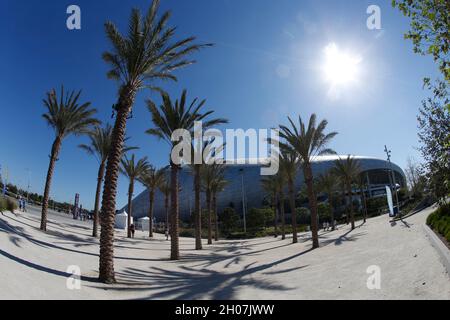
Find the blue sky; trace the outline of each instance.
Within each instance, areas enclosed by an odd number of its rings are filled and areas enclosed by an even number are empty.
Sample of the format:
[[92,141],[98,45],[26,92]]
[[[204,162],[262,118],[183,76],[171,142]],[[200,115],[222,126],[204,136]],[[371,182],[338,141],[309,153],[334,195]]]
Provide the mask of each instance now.
[[[163,83],[164,88],[176,98],[184,87],[188,90],[189,97],[207,98],[207,108],[215,110],[217,116],[229,118],[229,128],[269,128],[286,122],[286,115],[308,117],[313,112],[329,121],[329,130],[340,132],[331,145],[339,154],[349,153],[384,158],[384,144],[389,144],[394,162],[404,168],[409,155],[421,160],[417,151],[417,115],[420,102],[428,93],[422,89],[423,76],[437,76],[437,68],[429,57],[414,55],[410,42],[402,38],[410,22],[390,6],[390,0],[369,1],[353,0],[245,0],[195,0],[188,1],[162,0],[162,8],[172,10],[171,24],[177,26],[179,37],[194,35],[201,41],[217,44],[195,55],[197,64],[176,72],[178,83]],[[117,83],[106,78],[107,65],[101,59],[101,53],[109,48],[102,24],[108,20],[115,22],[121,31],[126,31],[130,8],[136,7],[146,10],[151,1],[27,1],[7,0],[0,3],[0,35],[3,45],[0,55],[0,104],[2,133],[0,159],[4,174],[7,166],[10,181],[26,189],[28,168],[31,172],[31,191],[43,192],[50,150],[54,135],[41,116],[45,110],[42,101],[47,91],[62,84],[68,89],[83,89],[81,100],[88,101],[99,111],[98,116],[104,122],[111,121],[111,105],[116,101]],[[84,207],[92,208],[96,181],[97,161],[76,147],[87,141],[85,137],[70,137],[64,142],[54,176],[51,196],[60,201],[73,202],[74,194],[79,191]],[[168,152],[166,144],[143,133],[153,125],[143,100],[150,97],[159,103],[158,95],[145,91],[138,95],[134,109],[134,118],[129,120],[127,129],[131,145],[139,146],[138,156],[146,155],[155,166],[167,164]],[[322,68],[324,62],[324,48],[331,43],[361,58],[357,82],[342,89],[338,97],[328,96],[329,84],[325,83]],[[81,8],[82,30],[71,31],[66,28],[66,7],[75,3]],[[368,30],[366,8],[372,4],[381,6],[382,30]],[[127,182],[122,176],[119,182],[118,208],[126,203]],[[136,186],[136,194],[143,190],[143,186]]]

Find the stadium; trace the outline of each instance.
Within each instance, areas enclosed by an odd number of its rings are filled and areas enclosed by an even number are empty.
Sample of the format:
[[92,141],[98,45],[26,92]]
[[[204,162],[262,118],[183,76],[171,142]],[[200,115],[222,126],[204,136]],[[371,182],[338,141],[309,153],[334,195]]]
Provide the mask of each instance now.
[[[238,213],[242,214],[244,205],[246,209],[261,207],[266,203],[267,195],[261,185],[261,179],[260,170],[263,164],[243,164],[227,163],[225,171],[225,178],[229,181],[224,191],[217,195],[217,209],[219,213],[226,207],[233,207]],[[358,160],[368,187],[366,191],[367,198],[384,196],[386,192],[386,186],[393,185],[391,171],[395,179],[396,187],[400,188],[406,185],[405,175],[402,169],[398,166],[385,160],[369,157],[353,156]],[[183,166],[180,171],[179,178],[180,191],[179,196],[180,218],[185,221],[189,221],[194,208],[193,177],[190,166]],[[336,160],[346,158],[347,156],[332,155],[315,157],[312,163],[312,170],[315,177],[326,172],[333,167]],[[149,191],[145,190],[133,199],[133,218],[138,219],[147,216],[149,208]],[[154,214],[156,222],[165,222],[164,195],[158,190],[155,195]],[[305,186],[302,171],[299,169],[295,183],[297,192]],[[202,192],[202,207],[206,206],[203,192]],[[127,211],[127,205],[119,211]]]

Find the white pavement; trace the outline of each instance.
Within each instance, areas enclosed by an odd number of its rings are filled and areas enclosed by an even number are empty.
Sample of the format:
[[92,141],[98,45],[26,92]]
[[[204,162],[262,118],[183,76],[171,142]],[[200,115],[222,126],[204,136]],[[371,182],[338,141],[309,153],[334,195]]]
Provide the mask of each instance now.
[[[204,250],[195,252],[193,239],[180,238],[182,261],[172,261],[168,260],[170,244],[161,234],[154,239],[146,239],[144,233],[136,232],[136,239],[126,239],[124,232],[117,232],[115,254],[115,267],[118,283],[110,286],[96,282],[98,263],[98,240],[90,237],[90,223],[75,221],[61,214],[51,214],[48,233],[39,232],[39,211],[30,209],[29,213],[0,215],[0,299],[270,299],[450,299],[450,278],[426,236],[422,227],[431,209],[425,210],[391,227],[387,216],[370,219],[351,233],[348,226],[341,226],[337,231],[320,233],[321,248],[310,252],[311,244],[308,234],[300,234],[299,244],[291,244],[291,239],[284,240],[269,238],[235,241],[220,241],[211,246],[204,244]],[[67,268],[72,265],[80,266],[83,278],[80,290],[68,290],[67,285]],[[381,271],[381,289],[369,290],[367,286],[367,268],[372,265],[379,266]]]

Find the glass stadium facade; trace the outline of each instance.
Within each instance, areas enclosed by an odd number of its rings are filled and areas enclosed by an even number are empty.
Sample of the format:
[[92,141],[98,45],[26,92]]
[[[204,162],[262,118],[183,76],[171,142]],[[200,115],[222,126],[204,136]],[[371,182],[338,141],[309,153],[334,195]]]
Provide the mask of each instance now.
[[[218,212],[229,206],[233,207],[238,213],[242,213],[244,203],[247,210],[254,207],[261,207],[267,198],[267,194],[262,188],[260,171],[261,165],[242,164],[227,164],[225,173],[225,177],[229,182],[224,191],[217,195],[217,200]],[[358,156],[354,157],[359,160],[368,188],[366,194],[369,198],[385,195],[386,191],[386,186],[393,185],[391,172],[394,173],[397,188],[405,186],[406,182],[404,172],[399,166],[380,159]],[[180,171],[179,179],[180,187],[179,199],[180,209],[180,218],[185,221],[189,220],[194,208],[193,176],[189,166],[184,166]],[[146,190],[133,199],[133,218],[138,219],[147,216],[149,207],[149,192]],[[324,173],[334,166],[334,161],[338,160],[339,156],[322,156],[316,158],[312,164],[312,168],[314,176]],[[158,191],[155,195],[154,214],[156,221],[161,222],[165,221],[164,195]],[[296,191],[304,187],[304,178],[300,169],[296,179]],[[205,207],[205,199],[202,197],[202,207]],[[126,206],[119,211],[127,210]],[[343,159],[348,156],[340,156]]]

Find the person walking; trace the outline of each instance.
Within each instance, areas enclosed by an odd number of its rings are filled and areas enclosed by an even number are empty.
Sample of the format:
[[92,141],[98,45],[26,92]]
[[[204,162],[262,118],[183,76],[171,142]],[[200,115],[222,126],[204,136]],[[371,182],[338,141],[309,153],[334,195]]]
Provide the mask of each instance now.
[[22,211],[22,199],[19,195],[18,197],[18,203],[19,211]]
[[134,224],[131,224],[130,227],[131,237],[134,238],[135,231],[135,227]]
[[169,240],[169,232],[167,227],[165,230],[166,241]]

